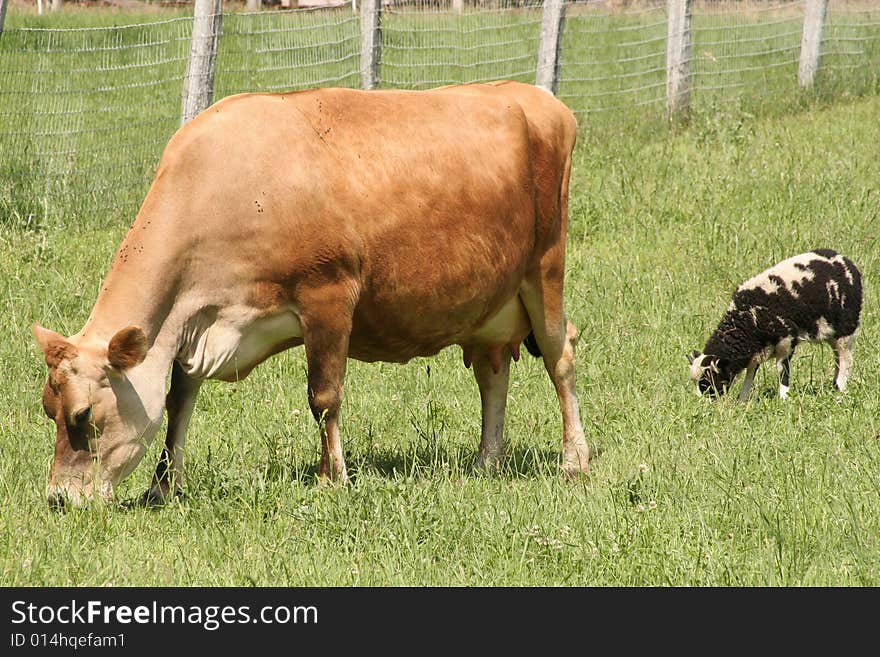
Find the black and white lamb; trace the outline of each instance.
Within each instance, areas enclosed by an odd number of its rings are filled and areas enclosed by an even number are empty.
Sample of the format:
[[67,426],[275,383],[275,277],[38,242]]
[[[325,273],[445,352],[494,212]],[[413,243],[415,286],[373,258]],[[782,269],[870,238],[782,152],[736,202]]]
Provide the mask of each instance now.
[[838,390],[844,391],[852,363],[852,353],[862,305],[862,284],[860,272],[852,261],[830,249],[818,249],[784,260],[745,282],[736,290],[725,314],[701,353],[695,351],[690,357],[690,378],[696,382],[698,394],[708,393],[712,397],[720,396],[728,390],[739,373],[745,369],[746,373],[739,395],[740,400],[747,399],[758,365],[775,356],[780,381],[779,396],[786,399],[789,388],[789,363],[797,344],[804,341],[829,343],[835,353],[837,366],[834,383]]

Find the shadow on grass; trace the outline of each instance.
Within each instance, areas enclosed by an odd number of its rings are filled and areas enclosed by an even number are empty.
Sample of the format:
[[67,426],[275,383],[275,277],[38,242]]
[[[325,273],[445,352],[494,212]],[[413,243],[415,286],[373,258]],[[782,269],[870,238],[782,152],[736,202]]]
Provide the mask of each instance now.
[[[356,486],[360,478],[376,477],[391,480],[433,480],[442,479],[459,481],[489,477],[512,480],[563,477],[561,466],[561,451],[514,444],[506,448],[500,469],[496,472],[489,472],[475,468],[478,449],[423,443],[413,448],[372,448],[365,452],[353,451],[345,454],[351,486]],[[141,496],[119,501],[116,507],[126,510],[143,509],[156,510],[179,504],[186,506],[196,500],[215,496],[219,499],[247,498],[253,479],[203,464],[190,473],[188,490],[165,503],[149,500]],[[260,465],[263,471],[254,475],[263,482],[283,486],[293,484],[306,488],[321,486],[318,478],[319,464],[317,460],[309,463],[301,461],[280,463],[274,460]],[[592,446],[591,462],[602,452]]]
[[[349,473],[354,483],[359,473],[370,474],[384,477],[431,478],[441,477],[470,478],[493,476],[511,479],[530,479],[549,476],[562,476],[561,461],[561,451],[520,445],[506,447],[500,468],[495,472],[478,469],[476,465],[478,450],[461,447],[448,447],[424,444],[413,450],[374,449],[368,454],[359,458],[357,454],[347,456],[350,464]],[[594,448],[591,457],[591,462],[598,454],[599,450]]]
[[[488,476],[495,476],[513,479],[529,479],[541,476],[561,476],[561,450],[553,450],[520,445],[506,447],[500,469],[494,473],[478,469],[476,465],[478,450],[465,447],[447,446],[423,443],[413,449],[387,448],[371,448],[367,452],[351,451],[345,454],[348,474],[353,486],[361,476],[375,476],[387,478],[427,479],[442,478],[474,478]],[[288,478],[305,486],[317,484],[319,466],[317,461],[311,463],[300,463],[283,469],[273,468],[267,474],[274,479]],[[591,462],[595,459],[602,450],[592,447]]]

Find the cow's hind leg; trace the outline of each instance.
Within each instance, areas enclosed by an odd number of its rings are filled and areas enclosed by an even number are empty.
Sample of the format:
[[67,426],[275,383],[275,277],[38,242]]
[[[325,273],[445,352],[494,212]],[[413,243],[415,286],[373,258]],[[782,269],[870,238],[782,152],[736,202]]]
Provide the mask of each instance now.
[[497,470],[500,466],[503,455],[503,434],[509,379],[511,352],[507,346],[488,349],[479,349],[474,352],[473,364],[475,376],[480,392],[482,411],[482,424],[480,450],[475,467],[488,471]]
[[168,416],[168,424],[165,445],[150,486],[141,499],[142,505],[162,505],[167,499],[179,494],[183,479],[183,468],[186,433],[191,418],[201,382],[188,376],[176,360],[173,364],[169,391],[166,397],[166,408]]
[[590,453],[581,422],[575,384],[575,350],[578,334],[573,324],[564,317],[561,301],[561,283],[534,288],[524,287],[521,296],[530,319],[534,335],[543,357],[545,367],[556,390],[561,409],[563,428],[563,459],[562,466],[567,476],[572,477],[580,473],[588,474]]
[[319,425],[322,450],[318,474],[320,480],[348,483],[348,476],[343,454],[341,434],[339,426],[339,416],[343,395],[343,387],[351,328],[352,304],[350,298],[341,298],[334,302],[332,292],[327,292],[313,307],[318,308],[318,312],[311,314],[303,312],[301,319],[308,372],[308,401],[312,413]]
[[853,351],[855,339],[855,334],[831,340],[832,349],[834,350],[837,364],[834,384],[839,391],[844,392],[853,361]]

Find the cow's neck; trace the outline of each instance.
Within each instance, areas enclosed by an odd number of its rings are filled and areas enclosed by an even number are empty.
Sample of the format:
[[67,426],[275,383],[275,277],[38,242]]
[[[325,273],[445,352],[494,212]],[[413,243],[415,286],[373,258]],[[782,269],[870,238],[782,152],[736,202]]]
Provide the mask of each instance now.
[[149,347],[145,361],[127,374],[138,392],[149,415],[160,417],[164,407],[165,383],[177,351],[180,332],[180,322],[175,320],[174,301],[179,285],[179,258],[175,250],[176,244],[161,235],[169,235],[158,224],[161,220],[147,217],[142,213],[137,218],[119,248],[108,273],[103,282],[93,309],[85,325],[78,335],[79,340],[99,344],[108,342],[118,330],[128,326],[138,326],[146,333]]

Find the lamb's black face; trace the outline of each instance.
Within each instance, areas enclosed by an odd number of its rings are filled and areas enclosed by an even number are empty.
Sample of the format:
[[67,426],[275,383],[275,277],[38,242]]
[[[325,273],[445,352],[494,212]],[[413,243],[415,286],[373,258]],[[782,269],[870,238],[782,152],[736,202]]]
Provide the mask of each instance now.
[[707,395],[714,400],[727,392],[732,382],[732,377],[727,362],[717,356],[695,352],[692,356],[687,357],[691,365],[691,378],[696,381],[698,395]]
[[708,395],[712,400],[726,393],[730,385],[730,379],[724,375],[723,371],[717,372],[711,369],[706,369],[698,380],[697,385],[698,391],[700,395]]

